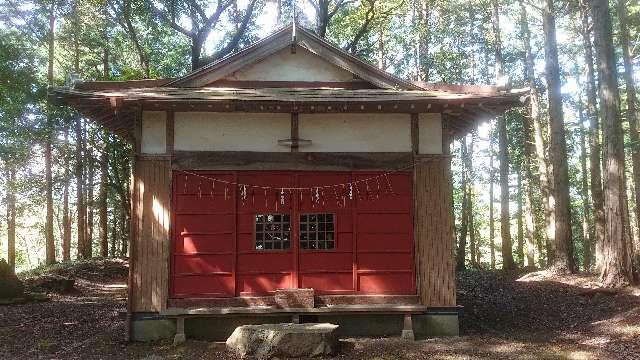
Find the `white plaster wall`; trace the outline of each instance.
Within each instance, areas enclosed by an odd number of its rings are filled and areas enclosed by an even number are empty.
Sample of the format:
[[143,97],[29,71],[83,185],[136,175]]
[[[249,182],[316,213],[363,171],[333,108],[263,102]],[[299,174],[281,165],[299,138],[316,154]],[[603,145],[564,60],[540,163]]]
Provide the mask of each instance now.
[[290,114],[286,113],[226,113],[204,112],[176,112],[174,116],[174,149],[180,151],[245,151],[268,152],[285,152],[290,151],[289,147],[277,145],[277,140],[290,138]]
[[142,134],[141,145],[141,152],[145,154],[164,154],[166,151],[166,112],[162,111],[142,111],[142,117],[141,130]]
[[411,120],[409,114],[299,114],[299,134],[302,139],[308,139],[312,141],[311,145],[300,147],[300,151],[311,152],[410,152],[412,147],[411,142]]
[[278,81],[348,81],[353,80],[353,74],[330,63],[316,55],[304,49],[298,47],[293,55],[288,47],[276,53],[257,63],[246,66],[225,78],[229,80]]
[[419,139],[418,154],[442,154],[442,128],[441,113],[420,113],[418,119],[418,125]]

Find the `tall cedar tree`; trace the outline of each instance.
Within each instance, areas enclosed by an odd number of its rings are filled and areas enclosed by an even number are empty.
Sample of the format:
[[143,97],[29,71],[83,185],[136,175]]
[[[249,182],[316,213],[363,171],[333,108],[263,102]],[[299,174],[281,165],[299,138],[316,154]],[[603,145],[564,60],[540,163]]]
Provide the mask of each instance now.
[[586,0],[581,0],[580,8],[581,16],[581,34],[583,45],[586,67],[586,85],[587,115],[589,119],[589,154],[590,186],[594,223],[594,232],[591,240],[595,243],[595,269],[601,269],[601,261],[604,257],[603,250],[605,231],[604,194],[603,195],[601,164],[600,125],[599,116],[597,110],[597,97],[595,77],[593,50],[591,40],[591,26],[589,20],[589,7]]
[[15,244],[16,236],[16,195],[15,191],[16,183],[16,172],[14,164],[8,164],[5,176],[6,176],[5,187],[6,185],[6,211],[7,233],[7,261],[10,268],[15,272],[16,256]]
[[518,265],[520,267],[524,266],[524,236],[523,205],[523,192],[524,192],[522,180],[522,169],[518,168],[517,171],[517,245],[516,249]]
[[589,218],[590,208],[588,186],[587,163],[587,153],[586,134],[587,130],[584,126],[584,112],[581,98],[578,103],[579,107],[579,113],[580,127],[579,131],[580,137],[580,154],[581,176],[581,185],[580,189],[582,204],[582,228],[583,250],[583,267],[586,271],[592,267],[593,254],[592,250],[593,248],[592,243],[593,225]]
[[69,204],[69,193],[70,173],[69,169],[70,163],[69,158],[70,154],[68,136],[69,131],[67,127],[64,131],[63,158],[64,169],[63,182],[64,182],[63,189],[63,214],[62,253],[63,261],[69,261],[71,258],[70,252],[71,246],[71,222]]
[[626,202],[624,168],[624,140],[621,117],[619,110],[619,99],[615,52],[613,44],[611,18],[608,0],[591,0],[591,6],[599,82],[600,109],[603,128],[605,151],[605,181],[604,196],[606,224],[604,241],[602,245],[603,258],[600,272],[604,285],[612,287],[628,284],[634,280],[628,234],[625,203]]
[[[52,144],[54,136],[53,121],[53,109],[49,107],[47,113],[47,117],[45,133],[44,154],[45,179],[46,187],[46,209],[45,232],[45,263],[49,265],[55,263],[56,259],[55,242],[53,227],[53,192],[52,163]],[[48,71],[47,78],[48,86],[53,86],[54,54],[54,47],[55,43],[54,36],[55,16],[56,2],[52,0],[49,15],[48,42]]]
[[624,66],[624,74],[626,98],[626,115],[629,127],[629,133],[632,146],[631,156],[632,164],[632,175],[635,188],[633,195],[637,230],[640,230],[640,148],[637,120],[637,100],[636,89],[634,79],[634,67],[630,52],[629,37],[630,39],[629,28],[628,9],[626,0],[618,0],[618,14],[620,30],[620,34],[619,38],[621,43]]
[[562,104],[560,72],[558,57],[554,4],[552,0],[545,0],[543,11],[543,23],[545,58],[545,74],[548,91],[548,110],[550,126],[550,154],[553,176],[553,193],[555,201],[555,238],[551,241],[548,255],[549,261],[548,265],[554,272],[575,272],[575,264],[573,254],[573,245],[571,227],[570,200],[567,155]]
[[109,152],[107,138],[107,134],[104,134],[104,147],[102,150],[100,160],[100,178],[98,202],[99,230],[100,256],[103,257],[108,257],[108,211],[107,207],[108,185],[108,158]]
[[524,2],[520,0],[521,14],[521,18],[522,36],[525,53],[525,71],[530,92],[530,115],[533,126],[533,141],[537,166],[538,170],[540,187],[544,212],[544,218],[546,229],[545,235],[547,244],[555,240],[555,223],[554,200],[552,192],[551,175],[546,156],[546,146],[543,134],[543,126],[540,111],[541,99],[536,85],[535,70],[535,60],[531,46],[531,35],[529,27],[527,10]]
[[[74,126],[76,142],[76,162],[75,166],[76,188],[76,202],[77,224],[77,256],[79,259],[88,258],[87,254],[86,237],[86,211],[84,181],[84,146],[83,135],[85,131],[81,117],[77,114],[75,117]],[[76,74],[80,74],[80,53],[79,34],[81,30],[80,24],[79,3],[74,3],[72,18],[72,25],[74,29],[73,40],[73,69]]]
[[461,148],[460,148],[462,163],[462,172],[461,176],[462,180],[462,186],[463,196],[461,210],[461,215],[460,217],[461,221],[456,259],[456,270],[460,271],[465,269],[466,250],[468,227],[469,213],[470,209],[469,204],[469,193],[468,189],[469,185],[467,162],[468,152],[466,142],[466,137],[461,138]]
[[468,202],[467,206],[468,226],[469,239],[470,261],[471,267],[476,268],[479,261],[477,260],[478,254],[477,244],[475,230],[474,212],[473,189],[473,152],[475,141],[475,134],[476,130],[474,129],[471,134],[471,140],[467,150],[466,158],[463,160],[466,162],[465,167],[467,174],[467,192]]
[[[499,152],[500,164],[500,179],[501,201],[501,234],[503,269],[511,270],[515,268],[512,251],[512,244],[510,230],[509,190],[508,177],[509,179],[509,163],[508,144],[506,120],[505,116],[498,116],[498,123]],[[495,41],[495,72],[497,82],[502,82],[504,76],[501,43],[498,0],[492,0],[492,6],[493,30]]]
[[493,162],[494,158],[493,143],[494,132],[492,127],[490,132],[489,151],[489,158],[490,156],[489,165],[489,236],[490,258],[491,269],[496,269],[495,239],[494,200],[494,190],[495,174],[495,170]]

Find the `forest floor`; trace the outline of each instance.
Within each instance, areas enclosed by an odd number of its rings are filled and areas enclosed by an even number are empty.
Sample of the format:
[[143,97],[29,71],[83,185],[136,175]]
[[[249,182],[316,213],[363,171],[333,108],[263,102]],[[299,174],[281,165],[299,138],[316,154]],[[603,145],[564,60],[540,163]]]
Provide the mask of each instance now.
[[[593,275],[552,276],[544,272],[512,274],[484,271],[469,271],[458,274],[458,303],[465,307],[461,321],[461,337],[407,342],[398,338],[380,339],[343,339],[343,353],[333,359],[356,359],[379,360],[408,359],[640,359],[640,288],[631,288],[614,291],[602,290]],[[27,285],[37,283],[38,278],[53,273],[76,278],[75,289],[63,294],[50,294],[51,301],[0,307],[0,359],[137,359],[154,360],[187,359],[234,359],[224,349],[224,344],[189,340],[184,346],[174,347],[168,342],[145,344],[130,344],[124,341],[126,330],[125,310],[127,263],[122,261],[92,261],[69,266],[59,266],[45,272],[31,272],[26,281]]]

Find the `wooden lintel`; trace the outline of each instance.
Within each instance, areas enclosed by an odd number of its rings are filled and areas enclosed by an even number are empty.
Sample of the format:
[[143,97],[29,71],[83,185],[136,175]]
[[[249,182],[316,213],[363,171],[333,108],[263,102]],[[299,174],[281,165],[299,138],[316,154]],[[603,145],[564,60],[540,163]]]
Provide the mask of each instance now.
[[289,113],[436,113],[441,112],[443,104],[428,102],[404,102],[392,101],[376,102],[372,101],[328,102],[303,102],[243,101],[196,101],[144,100],[145,109],[162,111],[171,110],[181,112],[226,112]]
[[236,152],[227,151],[223,152],[195,152],[175,151],[172,160],[172,168],[183,170],[298,170],[393,170],[407,167],[413,163],[413,154],[409,152],[389,153],[328,153],[306,152],[246,152],[242,151]]

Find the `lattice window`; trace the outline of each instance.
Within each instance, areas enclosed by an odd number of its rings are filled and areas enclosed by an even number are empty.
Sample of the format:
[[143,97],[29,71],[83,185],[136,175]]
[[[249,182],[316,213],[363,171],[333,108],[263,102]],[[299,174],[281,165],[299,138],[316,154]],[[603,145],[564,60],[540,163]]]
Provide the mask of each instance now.
[[290,248],[290,237],[291,229],[290,214],[256,214],[255,219],[255,250],[284,250]]
[[300,214],[300,244],[302,249],[315,250],[320,250],[335,249],[335,218],[334,214],[326,213],[314,213],[310,214]]

